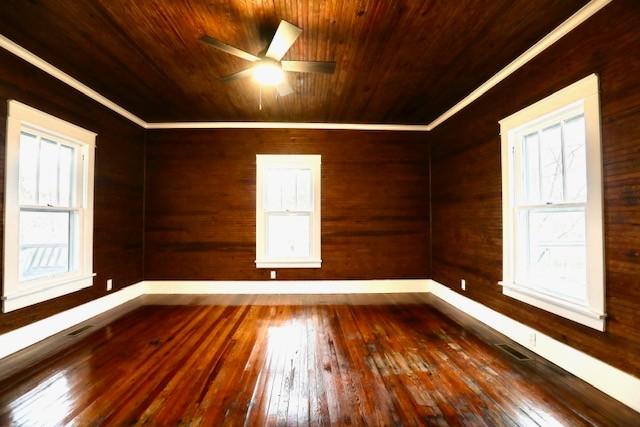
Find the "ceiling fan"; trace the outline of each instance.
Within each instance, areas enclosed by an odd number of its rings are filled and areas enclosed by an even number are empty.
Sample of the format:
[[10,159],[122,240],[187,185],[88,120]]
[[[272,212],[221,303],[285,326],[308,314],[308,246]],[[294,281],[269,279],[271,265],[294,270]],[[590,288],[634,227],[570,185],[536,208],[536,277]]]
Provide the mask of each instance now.
[[281,60],[302,32],[302,29],[288,22],[281,20],[275,34],[264,55],[257,56],[224,43],[207,35],[202,36],[200,40],[218,49],[256,64],[254,66],[227,76],[221,77],[221,81],[227,82],[243,78],[252,77],[262,86],[274,86],[280,97],[293,93],[293,89],[287,80],[284,72],[307,72],[332,74],[335,70],[336,62],[304,61],[286,61]]

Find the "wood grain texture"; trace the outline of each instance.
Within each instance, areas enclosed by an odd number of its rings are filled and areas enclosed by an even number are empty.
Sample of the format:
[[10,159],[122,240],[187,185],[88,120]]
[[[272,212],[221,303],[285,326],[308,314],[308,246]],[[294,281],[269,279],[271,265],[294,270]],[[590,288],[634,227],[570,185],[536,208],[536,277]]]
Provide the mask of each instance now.
[[[0,2],[0,32],[116,102],[147,121],[301,121],[324,122],[426,123],[449,108],[544,36],[587,2],[583,0],[551,0],[361,1],[215,0],[108,0],[42,1],[9,0]],[[288,74],[296,94],[277,99],[272,92],[264,92],[262,111],[258,109],[258,91],[251,79],[223,84],[217,78],[243,69],[247,62],[214,49],[198,41],[204,33],[254,54],[265,49],[281,18],[303,28],[303,33],[284,59],[291,60],[337,61],[337,69],[334,75]]]
[[147,149],[145,258],[145,278],[149,280],[245,280],[268,279],[269,270],[255,268],[255,154],[318,154],[322,155],[321,178],[322,269],[284,269],[279,271],[278,279],[352,279],[425,278],[429,276],[428,201],[428,148],[422,133],[301,130],[159,130],[148,132]]
[[[429,135],[432,146],[432,198],[433,242],[432,277],[458,291],[461,277],[466,279],[467,289],[465,295],[636,376],[640,376],[640,202],[640,30],[640,3],[633,0],[621,0],[613,2],[531,62]],[[501,178],[499,120],[592,73],[599,74],[604,171],[606,288],[607,331],[601,333],[504,296],[496,282],[502,279]]]
[[74,325],[67,329],[12,354],[0,359],[0,381],[5,379],[19,372],[31,369],[36,369],[39,364],[49,357],[65,350],[79,341],[85,338],[86,335],[97,330],[102,327],[108,325],[118,318],[144,305],[145,296],[141,296],[112,309]]
[[0,425],[205,425],[285,425],[504,426],[631,426],[640,423],[640,415],[564,371],[514,345],[532,359],[520,362],[494,345],[508,341],[443,303],[434,302],[421,294],[400,295],[183,297],[170,296],[156,297],[156,304],[190,301],[192,305],[152,305],[141,308],[100,329],[33,368],[0,382]]
[[96,143],[94,205],[94,270],[97,274],[93,287],[71,294],[6,314],[0,313],[0,334],[104,295],[106,279],[112,277],[115,290],[142,280],[142,260],[144,152],[144,133],[142,129],[41,71],[3,50],[0,51],[0,210],[3,216],[2,206],[4,202],[4,179],[7,100],[14,99],[97,133]]

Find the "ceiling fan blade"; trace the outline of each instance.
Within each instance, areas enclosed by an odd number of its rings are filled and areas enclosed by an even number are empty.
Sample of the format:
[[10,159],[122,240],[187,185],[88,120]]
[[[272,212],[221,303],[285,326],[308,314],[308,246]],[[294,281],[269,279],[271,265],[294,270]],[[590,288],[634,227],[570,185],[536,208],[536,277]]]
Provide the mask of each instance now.
[[294,91],[292,87],[286,79],[283,82],[276,86],[276,90],[277,90],[279,96],[282,97],[290,94],[294,92]]
[[249,68],[226,76],[221,77],[218,79],[224,82],[227,82],[243,78],[246,78],[251,76],[253,71],[253,68]]
[[200,39],[201,41],[210,45],[218,49],[230,54],[252,62],[259,61],[260,58],[242,50],[229,45],[222,42],[207,35],[203,35]]
[[283,20],[281,20],[277,30],[272,40],[266,53],[266,57],[279,61],[286,53],[296,40],[303,30],[300,28]]
[[299,72],[323,73],[330,74],[334,73],[336,65],[335,62],[304,61],[281,61],[282,69],[286,71]]

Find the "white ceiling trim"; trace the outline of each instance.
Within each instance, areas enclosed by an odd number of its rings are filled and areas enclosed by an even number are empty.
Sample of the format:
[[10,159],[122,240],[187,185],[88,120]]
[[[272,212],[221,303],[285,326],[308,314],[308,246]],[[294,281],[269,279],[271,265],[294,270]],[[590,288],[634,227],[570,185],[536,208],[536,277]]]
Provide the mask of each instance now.
[[432,130],[452,116],[463,109],[499,83],[524,65],[590,17],[612,1],[613,0],[592,0],[526,51],[488,80],[428,125],[428,130]]
[[22,59],[70,86],[99,103],[142,127],[146,127],[147,123],[143,120],[87,86],[21,46],[15,43],[0,33],[0,46]]
[[592,0],[584,6],[525,52],[443,114],[427,125],[377,124],[342,123],[276,122],[175,122],[149,123],[110,100],[36,55],[0,34],[0,46],[24,60],[77,90],[97,102],[146,129],[304,129],[378,130],[391,131],[430,131],[463,109],[557,41],[612,1],[613,0]]
[[337,130],[373,130],[396,131],[427,131],[427,125],[378,124],[329,123],[313,122],[170,122],[168,123],[147,123],[146,129],[252,129],[314,129]]

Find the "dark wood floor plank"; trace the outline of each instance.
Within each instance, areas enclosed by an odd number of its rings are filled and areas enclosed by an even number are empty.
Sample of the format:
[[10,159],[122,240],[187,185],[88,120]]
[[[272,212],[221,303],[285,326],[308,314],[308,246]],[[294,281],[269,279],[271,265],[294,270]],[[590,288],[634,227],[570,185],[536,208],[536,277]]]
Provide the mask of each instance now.
[[273,310],[268,306],[253,306],[248,317],[255,323],[249,337],[245,336],[240,344],[242,348],[238,351],[239,357],[246,356],[240,363],[244,367],[236,385],[233,389],[234,393],[229,393],[230,403],[224,415],[223,425],[238,425],[238,419],[247,422],[252,402],[260,393],[259,386],[264,375],[262,371],[267,359],[266,354],[263,350],[267,344],[268,336],[268,326],[271,322]]
[[[152,345],[150,351],[137,354],[130,354],[131,359],[137,362],[134,369],[128,369],[120,378],[115,378],[110,395],[117,393],[119,399],[102,398],[96,401],[82,412],[72,421],[80,425],[84,425],[96,422],[117,425],[117,420],[143,406],[161,384],[168,379],[169,375],[177,373],[185,359],[202,334],[212,330],[216,325],[215,321],[221,316],[222,308],[216,307],[204,309],[198,306],[184,323],[178,325],[170,330],[168,336],[162,340],[156,348]],[[214,320],[213,327],[210,320]]]
[[[330,425],[461,426],[640,426],[640,415],[441,301],[422,295],[380,295],[320,296],[156,296],[137,309],[96,330],[41,362],[0,382],[0,425],[131,425],[326,426]],[[531,360],[519,361],[496,347],[496,342],[513,344]]]

